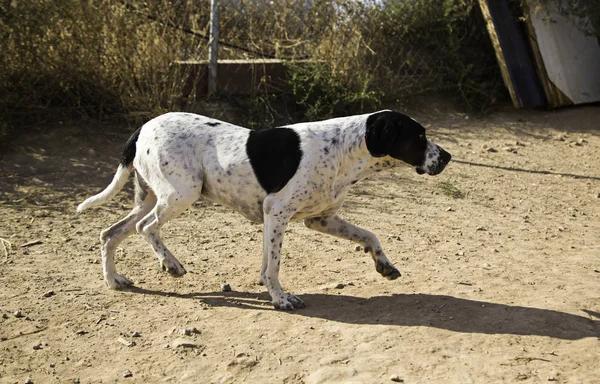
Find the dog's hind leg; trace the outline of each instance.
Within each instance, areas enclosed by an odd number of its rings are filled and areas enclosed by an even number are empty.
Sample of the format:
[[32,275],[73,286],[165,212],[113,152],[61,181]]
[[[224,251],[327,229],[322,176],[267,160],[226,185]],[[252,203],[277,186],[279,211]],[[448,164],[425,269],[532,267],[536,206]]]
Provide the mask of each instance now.
[[136,172],[135,183],[135,196],[134,207],[130,213],[124,218],[102,232],[100,236],[102,261],[104,279],[109,288],[114,289],[124,288],[133,284],[129,279],[122,275],[117,274],[115,265],[114,256],[117,247],[123,240],[134,232],[137,222],[151,211],[156,202],[156,197]]
[[376,271],[386,278],[391,280],[398,279],[401,275],[397,268],[388,260],[383,251],[379,241],[375,235],[369,231],[352,224],[335,215],[332,216],[320,217],[305,219],[304,222],[307,227],[317,231],[353,241],[362,245],[365,251],[370,253],[375,263]]
[[136,226],[137,230],[152,248],[158,258],[161,268],[176,278],[182,276],[187,272],[181,264],[165,246],[159,235],[160,228],[169,220],[182,212],[192,204],[200,197],[200,193],[196,190],[179,191],[170,190],[159,196],[156,205],[153,210],[144,217]]

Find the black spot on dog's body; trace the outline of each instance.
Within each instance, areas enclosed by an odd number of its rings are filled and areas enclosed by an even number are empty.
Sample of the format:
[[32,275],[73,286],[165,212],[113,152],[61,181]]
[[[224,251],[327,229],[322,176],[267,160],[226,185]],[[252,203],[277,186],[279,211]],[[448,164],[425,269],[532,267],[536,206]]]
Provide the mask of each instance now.
[[302,151],[300,147],[300,136],[293,130],[285,127],[258,131],[254,131],[250,132],[246,146],[246,152],[250,161],[252,168],[261,187],[268,193],[276,193],[282,189],[296,173],[302,157]]
[[215,127],[220,125],[222,123],[218,122],[208,122],[205,124],[211,127]]

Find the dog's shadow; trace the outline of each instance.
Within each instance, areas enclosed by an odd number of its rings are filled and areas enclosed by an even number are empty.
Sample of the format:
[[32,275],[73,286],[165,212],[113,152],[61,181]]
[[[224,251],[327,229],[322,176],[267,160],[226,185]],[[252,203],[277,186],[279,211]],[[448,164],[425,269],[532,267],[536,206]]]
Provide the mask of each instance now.
[[[320,293],[322,294],[305,294],[300,296],[307,304],[306,308],[287,312],[292,316],[311,317],[352,324],[377,324],[401,326],[419,326],[439,328],[464,333],[504,334],[545,336],[562,339],[574,340],[589,337],[600,337],[600,313],[584,310],[588,317],[551,310],[478,301],[442,295],[422,294],[394,294],[390,296],[377,296],[366,299],[352,296]],[[156,295],[200,300],[207,305],[218,307],[225,306],[256,310],[272,310],[268,293],[218,292],[182,294],[149,290],[136,287],[129,290],[134,293]]]

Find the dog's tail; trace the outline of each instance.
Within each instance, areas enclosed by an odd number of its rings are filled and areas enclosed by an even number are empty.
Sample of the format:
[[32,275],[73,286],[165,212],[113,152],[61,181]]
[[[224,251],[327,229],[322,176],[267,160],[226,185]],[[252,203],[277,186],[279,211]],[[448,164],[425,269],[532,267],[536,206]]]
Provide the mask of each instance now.
[[77,212],[79,213],[86,209],[104,204],[106,202],[114,197],[124,186],[128,180],[132,169],[132,165],[136,152],[136,145],[141,129],[141,128],[134,132],[127,142],[124,149],[120,164],[112,181],[102,192],[87,199],[77,207]]

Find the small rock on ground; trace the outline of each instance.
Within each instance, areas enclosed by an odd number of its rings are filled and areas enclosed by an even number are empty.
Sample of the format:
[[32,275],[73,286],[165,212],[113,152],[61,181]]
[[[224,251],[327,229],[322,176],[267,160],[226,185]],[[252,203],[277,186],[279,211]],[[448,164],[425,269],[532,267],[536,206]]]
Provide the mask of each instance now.
[[178,338],[172,342],[171,345],[174,349],[181,347],[182,348],[198,348],[198,344],[197,344],[190,340],[182,338]]
[[180,334],[187,336],[191,336],[194,334],[199,334],[201,333],[197,328],[193,327],[192,328],[182,329],[180,330]]

